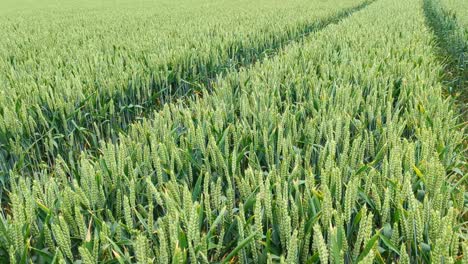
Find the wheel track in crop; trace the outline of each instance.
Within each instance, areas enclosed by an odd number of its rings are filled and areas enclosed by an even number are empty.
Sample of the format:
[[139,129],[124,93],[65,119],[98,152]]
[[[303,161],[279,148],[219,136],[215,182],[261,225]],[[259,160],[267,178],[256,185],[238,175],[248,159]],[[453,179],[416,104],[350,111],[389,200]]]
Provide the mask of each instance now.
[[[468,30],[463,28],[456,19],[455,15],[448,10],[444,9],[439,0],[423,0],[423,7],[427,25],[433,33],[436,41],[436,47],[437,55],[441,61],[445,61],[445,73],[442,78],[441,82],[445,86],[445,90],[454,102],[455,110],[459,112],[459,119],[460,125],[455,129],[465,130],[468,122],[468,55],[468,36],[466,36]],[[464,152],[465,161],[468,160],[468,152]],[[464,149],[468,148],[468,143],[465,139],[464,145]],[[463,182],[464,177],[460,174],[460,182]],[[461,169],[462,174],[466,174],[466,170]],[[464,180],[465,187],[468,181]],[[468,219],[468,215],[465,215],[465,219]]]
[[435,37],[440,59],[446,62],[445,73],[443,83],[445,84],[447,92],[454,97],[459,108],[464,122],[468,122],[468,95],[466,90],[468,87],[468,43],[464,31],[463,26],[458,23],[455,16],[450,12],[442,7],[440,1],[436,0],[424,0],[424,5],[423,7],[428,27],[433,31]]

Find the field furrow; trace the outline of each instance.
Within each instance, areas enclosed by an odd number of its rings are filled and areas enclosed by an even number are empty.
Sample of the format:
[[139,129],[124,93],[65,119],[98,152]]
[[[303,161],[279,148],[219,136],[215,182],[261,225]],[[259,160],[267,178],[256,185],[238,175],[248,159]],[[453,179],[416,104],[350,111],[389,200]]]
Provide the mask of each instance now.
[[467,121],[468,109],[467,110],[468,96],[467,90],[468,86],[468,4],[458,0],[424,0],[424,7],[428,23],[434,32],[439,48],[439,53],[442,59],[446,61],[445,85],[448,91],[458,99],[462,114]]

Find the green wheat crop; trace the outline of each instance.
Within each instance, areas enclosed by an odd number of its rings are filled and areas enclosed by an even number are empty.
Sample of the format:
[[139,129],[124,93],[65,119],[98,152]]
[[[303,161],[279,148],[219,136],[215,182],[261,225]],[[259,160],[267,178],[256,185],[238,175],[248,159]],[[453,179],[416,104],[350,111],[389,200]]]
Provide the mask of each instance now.
[[[50,107],[60,100],[67,101],[51,112],[73,111],[87,119],[84,109],[103,111],[122,129],[84,130],[95,138],[95,152],[87,151],[86,140],[70,141],[71,158],[58,151],[29,150],[23,143],[35,138],[33,129],[2,145],[35,165],[23,170],[22,159],[2,160],[10,170],[0,213],[0,262],[20,263],[468,263],[467,186],[465,151],[466,136],[452,100],[444,95],[444,65],[437,54],[433,32],[427,22],[427,0],[378,0],[338,17],[339,11],[363,3],[358,1],[259,1],[255,10],[241,11],[248,1],[198,1],[197,11],[171,11],[177,19],[190,12],[196,17],[177,22],[163,14],[167,29],[146,29],[169,34],[182,29],[187,35],[167,39],[185,50],[193,43],[206,43],[207,50],[197,51],[197,56],[183,56],[174,87],[178,87],[188,75],[200,86],[197,95],[182,101],[169,99],[135,122],[110,104],[108,108],[97,101],[82,107],[67,100],[66,92],[78,97],[92,94],[94,86],[76,90],[61,84],[42,97],[31,91],[31,98],[18,99],[20,106],[13,109],[21,113],[22,103],[35,105],[34,100],[47,100]],[[105,93],[123,93],[121,100],[129,103],[142,98],[96,81],[122,82],[131,73],[141,77],[168,62],[156,58],[150,66],[142,66],[140,58],[133,60],[129,54],[150,55],[145,37],[137,34],[121,41],[134,45],[124,51],[134,69],[121,72],[108,60],[97,62],[110,69],[97,79],[84,71],[78,70],[77,84],[87,77]],[[229,41],[231,32],[239,32],[232,40],[244,39],[243,34],[253,34],[252,43],[263,46],[252,53],[241,53],[236,60],[240,67],[230,65],[204,82],[204,73],[189,74],[189,69],[208,65],[194,60],[206,55],[220,67],[225,56],[213,50]],[[105,46],[88,50],[69,43],[74,52],[59,49],[65,60],[78,56],[84,60],[95,54],[107,54],[114,49]],[[137,25],[123,23],[95,38],[113,39],[114,34],[136,30]],[[311,21],[329,21],[298,40],[297,33]],[[30,125],[16,117],[1,130],[11,134],[13,126],[22,131]],[[216,34],[195,36],[204,30],[212,30],[210,23],[227,23]],[[84,21],[97,31],[102,25],[91,20],[108,11],[99,10]],[[258,57],[257,52],[274,43],[282,43],[273,53]],[[30,121],[53,127],[64,120],[51,118]],[[19,18],[5,17],[2,26],[14,28]],[[199,26],[201,31],[188,32],[185,22]],[[63,77],[56,71],[47,76],[64,81],[72,76]],[[90,115],[90,125],[103,125],[100,120]],[[79,8],[74,23],[88,13]],[[19,90],[7,93],[26,93],[25,86],[18,84]],[[80,61],[77,65],[87,69],[93,63]],[[246,21],[234,23],[237,11]],[[256,60],[242,64],[245,57],[256,56]],[[0,104],[6,110],[6,102],[16,97],[6,97]],[[276,22],[265,29],[262,25],[274,18]],[[35,86],[47,80],[31,78]],[[48,150],[54,149],[54,141],[46,141]],[[74,140],[81,122],[69,136]],[[291,41],[275,40],[277,31],[285,34],[278,37]],[[165,79],[171,71],[166,69],[159,74]],[[235,12],[222,11],[223,6],[231,6]],[[201,17],[204,12],[213,12],[212,18]],[[19,73],[27,74],[26,60]],[[133,6],[138,15],[149,14]],[[42,11],[60,8],[52,4]],[[3,12],[19,12],[20,6]],[[92,39],[92,43],[103,45],[107,43]],[[178,5],[167,3],[167,10]],[[2,61],[9,60],[2,52]],[[207,25],[198,24],[206,18]],[[33,74],[43,74],[33,68]]]

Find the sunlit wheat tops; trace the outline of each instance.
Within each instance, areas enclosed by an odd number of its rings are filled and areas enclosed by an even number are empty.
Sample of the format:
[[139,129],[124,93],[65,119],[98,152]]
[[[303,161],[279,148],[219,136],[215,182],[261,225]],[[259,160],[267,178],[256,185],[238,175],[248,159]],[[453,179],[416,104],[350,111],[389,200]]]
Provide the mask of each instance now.
[[[163,39],[151,44],[142,32],[122,41],[127,48],[114,50],[96,39],[87,44],[101,45],[90,50],[74,45],[69,58],[84,53],[75,77],[51,71],[46,79],[29,79],[41,88],[30,94],[51,89],[44,97],[15,99],[20,102],[9,122],[0,123],[3,133],[21,132],[3,144],[3,168],[10,168],[0,216],[0,261],[17,263],[468,263],[466,178],[464,170],[464,132],[452,100],[444,95],[443,64],[436,52],[434,34],[427,22],[425,0],[327,1],[261,1],[254,4],[243,1],[200,1],[197,11],[187,11],[177,4],[158,0],[165,9],[182,8],[173,16],[189,22],[178,22],[164,15],[147,30],[157,36],[156,30],[180,47],[180,61],[173,65],[157,57],[143,63],[150,54],[158,54]],[[94,54],[111,51],[124,54],[119,63],[124,70],[117,77],[113,56],[93,60],[103,68],[99,77],[87,75]],[[153,89],[184,87],[186,81],[198,85],[184,101],[162,96]],[[127,24],[99,34],[106,40],[121,31],[130,32],[146,23],[136,18]],[[103,25],[90,23],[104,11],[83,11],[76,19],[90,25],[92,36]],[[120,84],[130,76],[151,85],[106,85],[105,80]],[[38,127],[46,133],[41,142],[28,149]],[[139,100],[157,102],[158,107],[139,109]],[[224,54],[223,45],[231,42],[238,51]],[[20,115],[24,104],[36,105],[36,109]],[[66,126],[73,131],[62,138],[56,134]],[[70,89],[83,84],[83,89],[69,90],[71,100],[60,91]],[[304,37],[304,26],[320,23]],[[193,51],[192,43],[207,45],[205,49]],[[44,109],[57,115],[38,118]],[[16,28],[10,16],[2,25]],[[160,64],[177,66],[156,72]],[[247,34],[253,43],[240,44]],[[59,82],[49,89],[50,76]],[[57,143],[64,140],[70,145],[62,149]],[[95,109],[103,113],[88,114],[85,109]],[[13,63],[4,68],[15,74]],[[226,58],[232,57],[233,65],[226,65]],[[191,33],[187,24],[199,27]],[[14,100],[12,90],[5,101]],[[204,72],[205,67],[223,68]],[[114,102],[106,103],[110,93]],[[9,78],[8,85],[19,78]],[[11,45],[5,40],[0,47]],[[25,121],[32,115],[31,125]],[[53,105],[63,99],[61,106]],[[130,14],[115,10],[116,14]]]
[[96,3],[92,1],[80,1],[81,5],[78,9],[76,1],[67,0],[61,4],[48,0],[41,0],[49,3],[49,10],[37,2],[34,7],[45,12],[6,12],[0,19],[1,36],[0,51],[0,176],[7,174],[10,169],[20,170],[26,173],[54,166],[59,155],[74,166],[81,151],[88,151],[96,155],[100,140],[115,139],[122,130],[171,100],[197,95],[218,75],[226,73],[230,69],[248,65],[276,52],[281,47],[340,18],[365,4],[365,0],[348,0],[331,2],[296,0],[261,0],[254,3],[245,0],[197,1],[180,0],[175,3],[167,0],[148,1],[106,0]]

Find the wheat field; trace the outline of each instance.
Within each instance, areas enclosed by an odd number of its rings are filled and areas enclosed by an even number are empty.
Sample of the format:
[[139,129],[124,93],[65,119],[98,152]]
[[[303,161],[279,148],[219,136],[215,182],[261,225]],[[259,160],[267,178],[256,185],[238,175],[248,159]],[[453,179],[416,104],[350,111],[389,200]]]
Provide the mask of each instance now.
[[0,7],[0,263],[416,263],[468,263],[468,197],[466,115],[468,80],[468,5],[462,0],[103,0],[3,0]]

